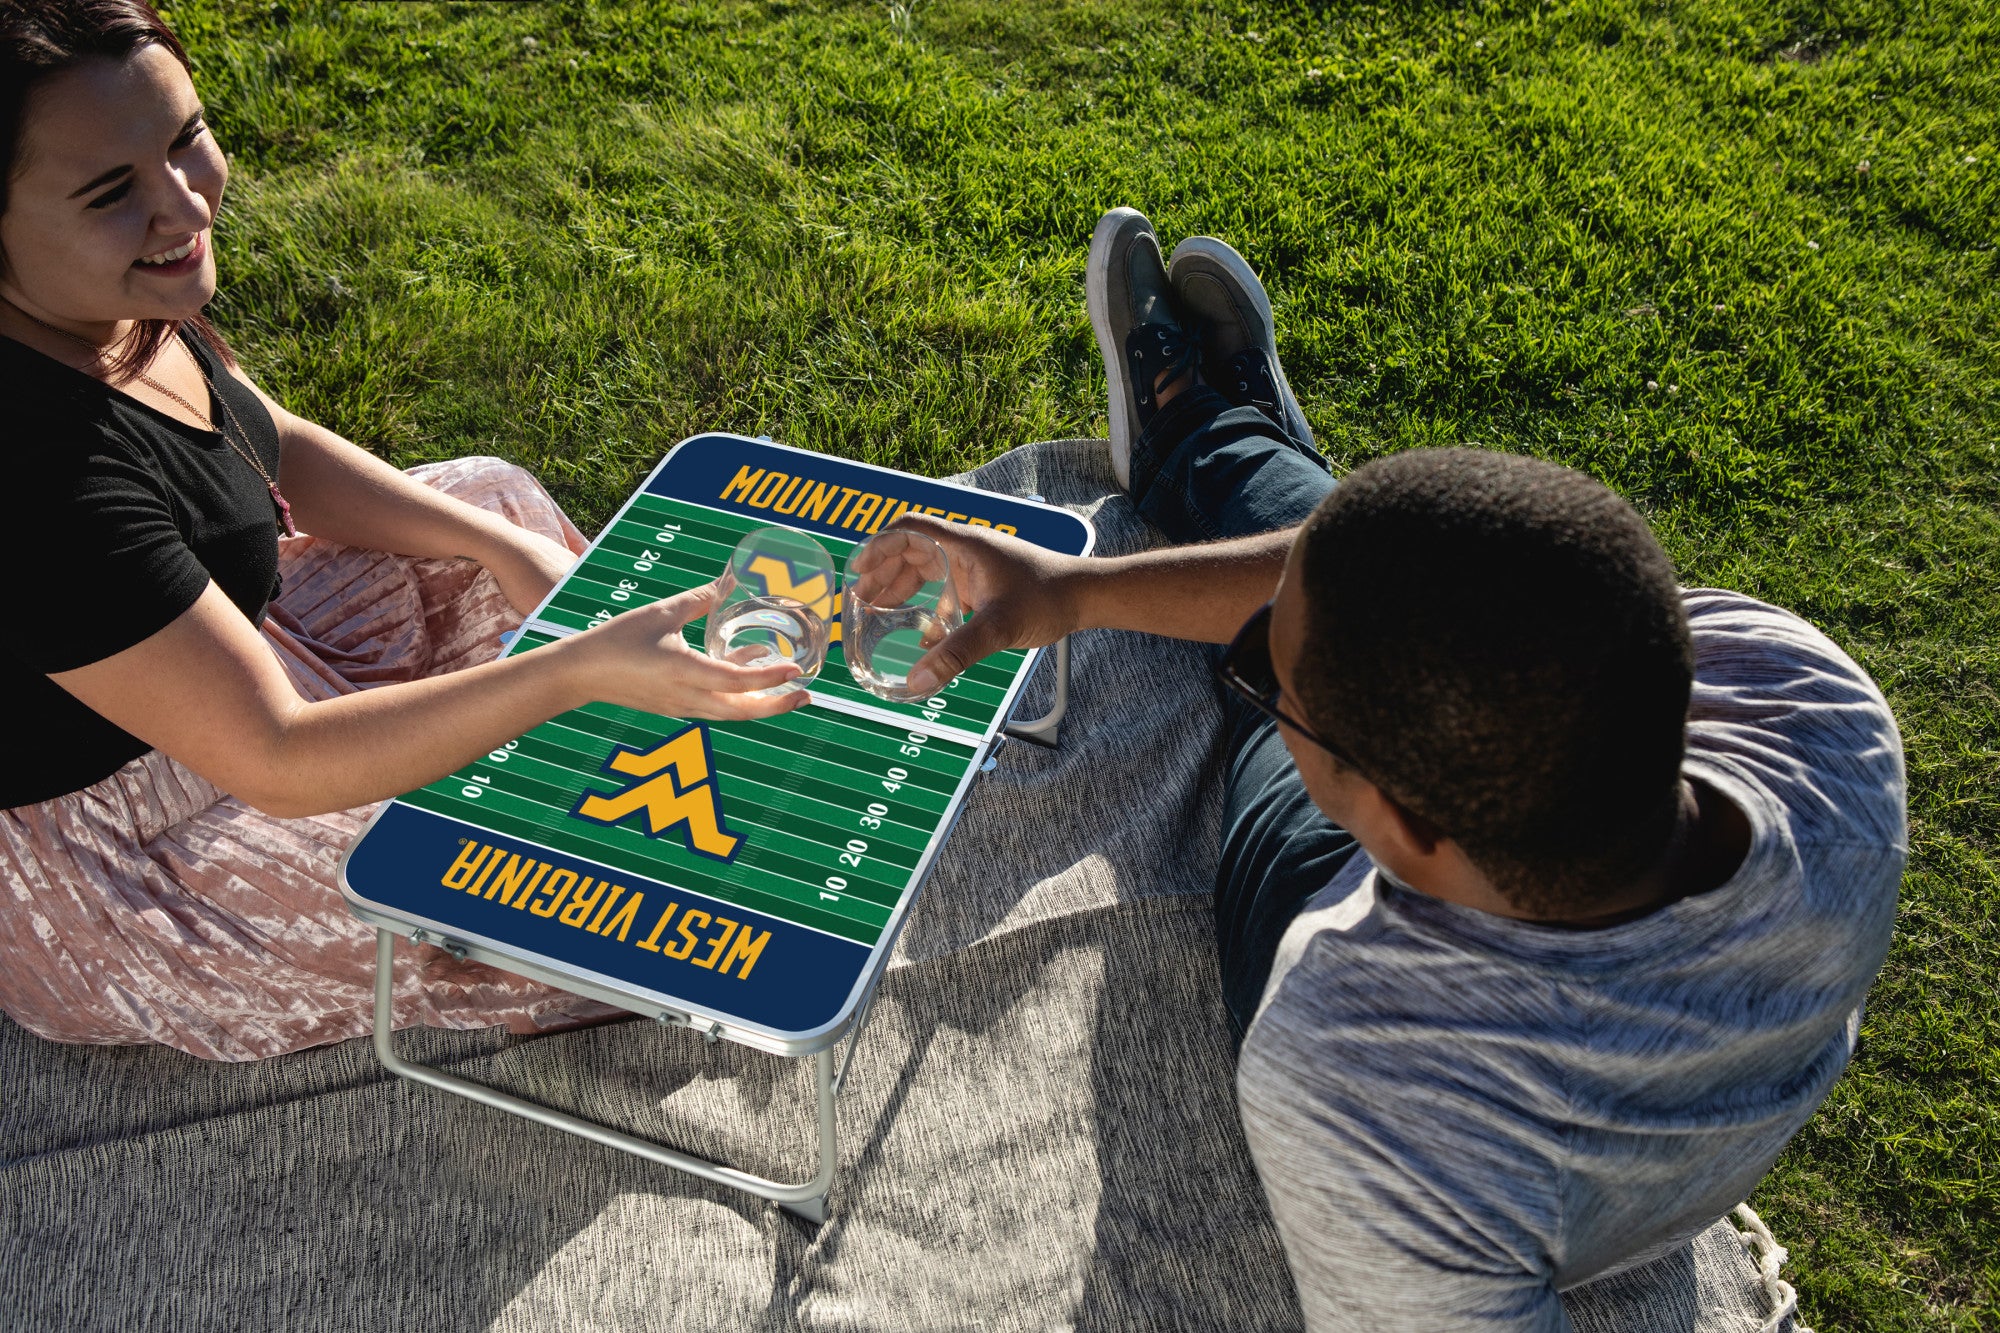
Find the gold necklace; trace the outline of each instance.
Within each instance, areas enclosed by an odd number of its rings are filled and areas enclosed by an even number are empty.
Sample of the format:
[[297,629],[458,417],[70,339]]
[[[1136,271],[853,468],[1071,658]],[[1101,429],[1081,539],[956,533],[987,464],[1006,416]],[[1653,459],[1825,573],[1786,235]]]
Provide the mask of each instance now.
[[[287,537],[298,535],[289,506],[274,479],[247,446],[247,434],[236,422],[204,366],[188,351],[209,390],[222,424],[218,430],[216,422],[178,393],[141,371],[133,372],[140,381],[174,401],[199,420],[205,429],[218,434],[229,447],[251,467],[265,484],[278,510]],[[80,336],[50,324],[15,305],[16,310],[41,327],[82,346],[91,352],[94,364],[105,356],[104,349]],[[230,434],[232,425],[245,442],[240,444]]]

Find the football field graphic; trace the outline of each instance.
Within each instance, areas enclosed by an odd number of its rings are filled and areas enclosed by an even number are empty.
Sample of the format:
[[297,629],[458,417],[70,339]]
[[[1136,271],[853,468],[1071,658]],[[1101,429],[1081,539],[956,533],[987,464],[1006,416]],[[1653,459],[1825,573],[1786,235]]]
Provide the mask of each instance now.
[[[341,875],[350,904],[367,920],[462,941],[503,966],[508,958],[589,980],[634,1002],[726,1023],[741,1040],[788,1050],[837,1035],[867,981],[878,972],[912,898],[1033,665],[1033,655],[1011,651],[980,662],[932,699],[891,704],[856,686],[845,662],[837,630],[808,707],[757,722],[696,722],[595,703],[557,717],[439,781],[387,803],[349,853]],[[842,568],[851,548],[908,509],[1001,529],[1069,554],[1087,553],[1093,538],[1087,522],[1058,509],[730,435],[686,440],[654,471],[505,651],[532,652],[615,614],[710,582],[745,534],[776,523],[812,534]],[[837,593],[773,560],[755,568],[768,590],[837,609]],[[705,626],[697,620],[683,634],[699,651]]]

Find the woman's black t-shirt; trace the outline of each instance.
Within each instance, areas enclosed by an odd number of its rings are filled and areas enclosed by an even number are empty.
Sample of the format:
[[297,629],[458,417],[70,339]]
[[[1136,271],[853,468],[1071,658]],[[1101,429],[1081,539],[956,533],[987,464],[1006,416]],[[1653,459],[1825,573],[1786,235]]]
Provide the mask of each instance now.
[[[219,434],[189,426],[9,338],[0,337],[0,398],[17,422],[9,435],[10,483],[0,490],[0,564],[16,581],[4,594],[8,624],[0,642],[0,690],[8,715],[0,734],[0,809],[30,804],[89,787],[151,747],[92,711],[47,677],[107,658],[148,638],[191,607],[211,580],[256,624],[278,591],[277,510],[266,484]],[[270,413],[197,337],[184,337],[265,469],[279,475],[279,440]]]

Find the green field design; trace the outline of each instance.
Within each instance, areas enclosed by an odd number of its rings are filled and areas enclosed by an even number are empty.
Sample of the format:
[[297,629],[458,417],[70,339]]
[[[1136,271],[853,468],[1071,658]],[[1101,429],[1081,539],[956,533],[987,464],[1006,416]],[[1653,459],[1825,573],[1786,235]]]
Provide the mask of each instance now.
[[[812,690],[817,704],[769,720],[706,723],[716,811],[725,830],[743,839],[728,861],[693,852],[683,828],[649,834],[643,812],[606,824],[574,814],[585,795],[610,796],[634,780],[605,766],[622,749],[646,752],[687,728],[691,723],[599,702],[565,713],[453,774],[400,798],[409,806],[604,864],[633,877],[704,895],[872,947],[879,943],[971,775],[1027,655],[1017,651],[990,657],[952,683],[938,702],[890,704],[854,685],[837,642]],[[535,617],[538,623],[577,631],[614,614],[700,586],[720,573],[741,537],[768,524],[642,493],[600,536]],[[554,634],[531,628],[518,635],[508,653],[530,652],[557,640]],[[840,568],[856,543],[817,536]],[[689,643],[700,650],[704,625],[699,619],[683,629]]]
[[[723,572],[736,545],[751,532],[774,524],[641,492],[597,540],[581,562],[568,574],[536,618],[548,624],[576,630],[614,614],[701,586]],[[908,718],[917,723],[985,738],[996,728],[1006,696],[1028,655],[1015,649],[986,658],[952,681],[941,697],[944,707],[884,701],[854,683],[839,642],[835,641],[811,690],[817,704],[855,706]],[[814,534],[840,570],[858,543]],[[696,620],[683,630],[689,644],[701,650],[705,622]]]

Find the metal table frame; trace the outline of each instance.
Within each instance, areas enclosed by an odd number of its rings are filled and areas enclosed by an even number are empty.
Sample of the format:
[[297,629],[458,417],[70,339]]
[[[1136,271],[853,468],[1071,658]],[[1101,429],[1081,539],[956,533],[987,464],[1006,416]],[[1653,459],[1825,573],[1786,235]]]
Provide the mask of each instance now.
[[[893,938],[881,952],[882,963],[846,1032],[848,1047],[836,1073],[834,1055],[841,1033],[811,1054],[815,1067],[818,1169],[808,1181],[787,1184],[756,1175],[588,1120],[401,1056],[393,1041],[393,960],[397,932],[378,923],[373,1038],[376,1055],[390,1073],[703,1179],[762,1197],[815,1225],[828,1217],[828,1197],[838,1161],[835,1099],[845,1082],[894,947]],[[1044,716],[1025,722],[1010,721],[993,740],[979,764],[981,771],[991,771],[1004,738],[1012,737],[1050,748],[1056,745],[1069,697],[1069,644],[1065,638],[1054,646],[1055,685],[1052,706]],[[410,933],[412,944],[434,943],[461,960],[469,957],[629,1008],[629,998],[588,986],[579,988],[575,979],[418,929]],[[695,1025],[663,1010],[656,1015],[662,1026]],[[721,1037],[719,1024],[700,1032],[711,1045]]]

